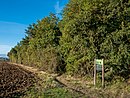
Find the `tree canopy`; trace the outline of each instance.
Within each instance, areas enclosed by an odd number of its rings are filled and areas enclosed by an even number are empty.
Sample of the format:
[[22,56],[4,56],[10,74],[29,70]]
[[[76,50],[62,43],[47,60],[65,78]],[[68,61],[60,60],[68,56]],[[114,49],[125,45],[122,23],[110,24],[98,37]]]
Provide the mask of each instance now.
[[16,46],[12,48],[8,55],[13,63],[14,62],[21,63],[38,67],[51,72],[65,72],[72,75],[81,75],[92,74],[93,68],[93,62],[96,58],[100,59],[104,59],[105,67],[105,72],[110,76],[119,75],[125,78],[127,78],[130,71],[130,0],[70,0],[63,10],[62,18],[59,22],[58,18],[54,14],[50,14],[50,16],[46,17],[39,21],[35,24],[29,25],[26,31],[27,36]]

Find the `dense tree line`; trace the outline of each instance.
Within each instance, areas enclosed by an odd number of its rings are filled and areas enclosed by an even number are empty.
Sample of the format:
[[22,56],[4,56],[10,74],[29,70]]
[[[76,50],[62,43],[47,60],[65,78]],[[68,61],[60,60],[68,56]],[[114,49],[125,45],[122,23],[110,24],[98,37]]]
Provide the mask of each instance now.
[[26,31],[26,37],[13,48],[11,50],[8,54],[9,57],[12,62],[20,63],[28,65],[37,67],[43,70],[51,72],[65,72],[72,75],[84,75],[88,74],[91,75],[93,71],[93,62],[95,58],[104,59],[105,69],[106,75],[112,77],[115,75],[118,75],[127,78],[130,71],[130,0],[70,0],[68,4],[65,7],[62,14],[62,18],[60,21],[54,14],[50,14],[50,16],[46,17],[39,21],[35,25],[35,23],[29,26]]

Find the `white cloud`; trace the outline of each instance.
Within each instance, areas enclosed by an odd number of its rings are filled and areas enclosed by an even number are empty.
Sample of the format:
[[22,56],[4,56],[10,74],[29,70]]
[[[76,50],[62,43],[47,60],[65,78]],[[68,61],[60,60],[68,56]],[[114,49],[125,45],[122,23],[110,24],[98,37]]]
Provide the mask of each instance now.
[[12,46],[6,45],[0,45],[0,54],[7,54],[10,50]]
[[16,33],[24,33],[27,26],[27,25],[13,22],[0,21],[0,33],[11,33],[9,34]]
[[6,54],[10,51],[11,47],[16,45],[18,41],[19,42],[25,35],[25,30],[27,27],[28,26],[23,24],[12,22],[0,21],[0,54]]
[[55,7],[54,5],[55,9],[56,15],[60,14],[63,8],[63,6],[60,6],[60,2],[58,1],[57,0]]

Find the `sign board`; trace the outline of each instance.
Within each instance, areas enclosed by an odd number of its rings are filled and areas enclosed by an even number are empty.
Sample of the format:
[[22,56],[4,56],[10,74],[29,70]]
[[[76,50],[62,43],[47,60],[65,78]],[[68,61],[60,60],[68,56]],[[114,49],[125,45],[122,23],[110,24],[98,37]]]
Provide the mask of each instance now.
[[102,71],[103,60],[101,59],[97,59],[95,60],[96,66],[96,70],[98,71]]
[[104,89],[104,68],[103,59],[95,59],[94,62],[94,85],[96,85],[96,75],[98,71],[101,71],[102,73],[102,86]]

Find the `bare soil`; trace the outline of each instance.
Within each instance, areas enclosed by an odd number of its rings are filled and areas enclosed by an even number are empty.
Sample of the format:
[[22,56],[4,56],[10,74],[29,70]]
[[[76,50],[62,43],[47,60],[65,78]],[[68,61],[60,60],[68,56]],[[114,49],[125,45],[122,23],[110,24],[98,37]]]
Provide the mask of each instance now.
[[31,72],[22,68],[22,67],[14,65],[15,64],[10,64],[6,62],[0,62],[0,98],[6,98],[11,97],[9,98],[13,97],[13,98],[18,96],[22,94],[30,87],[33,86],[33,85],[35,81],[35,77],[34,73]]

